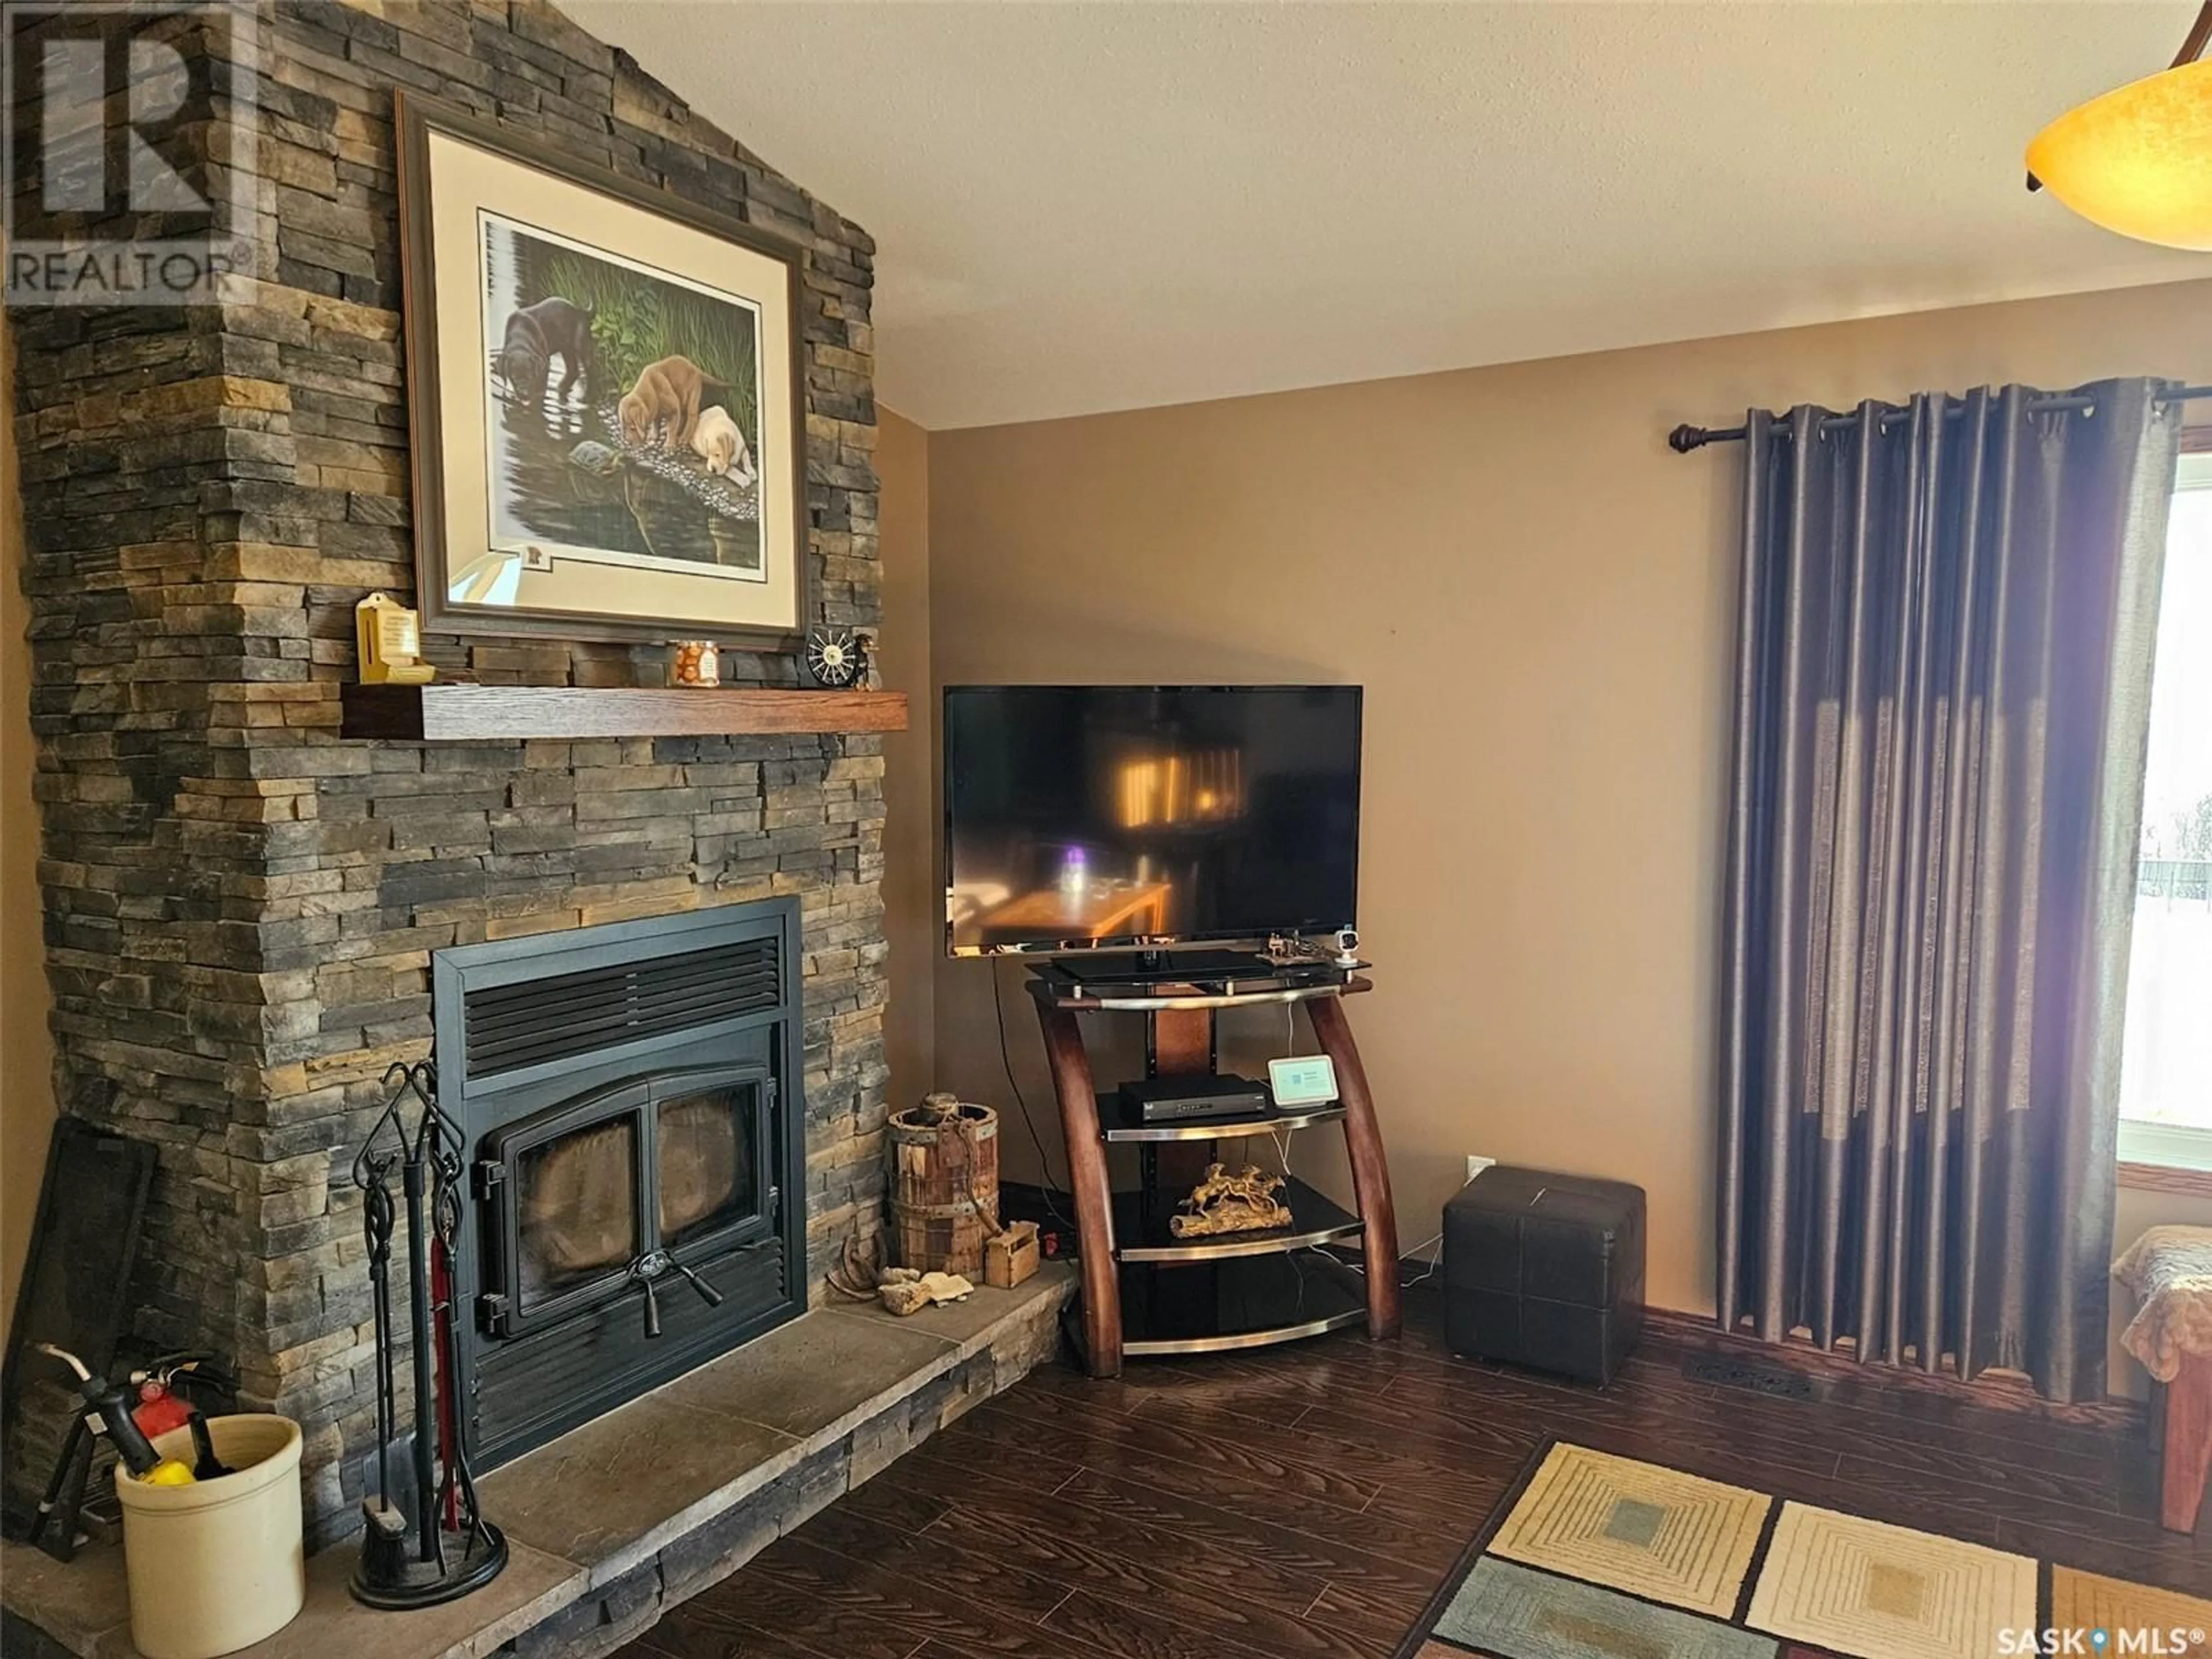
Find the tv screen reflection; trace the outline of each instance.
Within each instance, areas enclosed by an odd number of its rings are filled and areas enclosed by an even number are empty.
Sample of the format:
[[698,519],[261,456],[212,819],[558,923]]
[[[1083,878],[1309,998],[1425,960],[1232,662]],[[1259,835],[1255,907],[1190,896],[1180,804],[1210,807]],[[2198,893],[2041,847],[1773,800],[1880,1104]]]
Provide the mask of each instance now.
[[952,687],[945,703],[948,940],[955,953],[1325,932],[1355,921],[1360,712],[1359,688]]

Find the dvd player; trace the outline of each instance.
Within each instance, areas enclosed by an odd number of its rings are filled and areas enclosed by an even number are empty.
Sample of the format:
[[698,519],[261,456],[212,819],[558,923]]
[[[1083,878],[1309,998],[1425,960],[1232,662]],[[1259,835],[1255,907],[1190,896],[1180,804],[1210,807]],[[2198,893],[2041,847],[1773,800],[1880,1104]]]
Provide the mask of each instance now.
[[1251,1116],[1266,1114],[1272,1103],[1266,1085],[1235,1075],[1199,1075],[1161,1078],[1124,1083],[1119,1091],[1124,1111],[1132,1121],[1146,1124]]

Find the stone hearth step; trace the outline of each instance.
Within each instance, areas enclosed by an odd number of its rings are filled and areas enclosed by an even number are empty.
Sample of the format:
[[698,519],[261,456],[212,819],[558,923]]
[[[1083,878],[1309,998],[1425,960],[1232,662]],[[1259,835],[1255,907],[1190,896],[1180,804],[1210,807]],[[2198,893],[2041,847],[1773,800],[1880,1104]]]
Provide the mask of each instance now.
[[[973,1406],[1010,1386],[1056,1350],[1060,1312],[1074,1291],[1073,1269],[1048,1263],[1034,1279],[1012,1291],[980,1287],[970,1299],[899,1320],[874,1307],[824,1306],[503,1467],[479,1482],[485,1514],[505,1528],[513,1547],[510,1565],[490,1587],[443,1607],[408,1613],[376,1613],[355,1604],[345,1589],[358,1547],[349,1540],[310,1559],[307,1606],[292,1625],[237,1659],[479,1659],[500,1650],[584,1659],[611,1651]],[[132,1655],[120,1550],[93,1546],[67,1566],[12,1541],[0,1546],[0,1598],[7,1659],[126,1659]]]

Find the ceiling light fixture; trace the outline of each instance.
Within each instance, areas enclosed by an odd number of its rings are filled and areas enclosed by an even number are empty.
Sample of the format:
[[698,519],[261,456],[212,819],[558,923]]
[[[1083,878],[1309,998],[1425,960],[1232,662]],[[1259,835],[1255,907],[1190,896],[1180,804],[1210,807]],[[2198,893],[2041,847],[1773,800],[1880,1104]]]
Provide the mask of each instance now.
[[2212,251],[2212,60],[2203,57],[2212,40],[2212,0],[2207,0],[2170,69],[2110,91],[2057,118],[2036,136],[2027,150],[2029,190],[2046,188],[2066,207],[2102,228],[2136,240],[2190,250]]

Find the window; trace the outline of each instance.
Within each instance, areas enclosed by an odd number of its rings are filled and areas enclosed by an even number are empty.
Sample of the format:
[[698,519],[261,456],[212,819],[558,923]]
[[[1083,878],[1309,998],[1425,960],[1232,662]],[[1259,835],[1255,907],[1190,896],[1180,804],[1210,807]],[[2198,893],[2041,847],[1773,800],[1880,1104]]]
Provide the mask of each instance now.
[[2159,624],[2125,1027],[2119,1150],[2124,1161],[2212,1170],[2212,450],[2184,454],[2172,515]]

